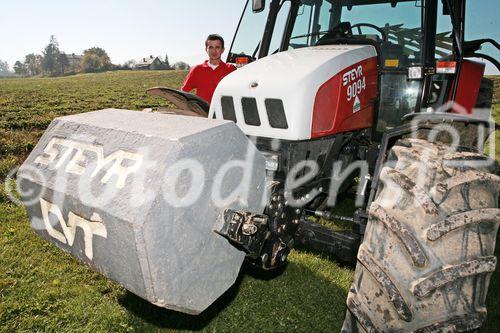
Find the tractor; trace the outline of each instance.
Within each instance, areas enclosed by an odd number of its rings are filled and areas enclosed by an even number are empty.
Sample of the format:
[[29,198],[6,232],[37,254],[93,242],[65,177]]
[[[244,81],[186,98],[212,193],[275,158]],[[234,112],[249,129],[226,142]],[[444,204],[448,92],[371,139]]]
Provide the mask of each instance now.
[[[466,12],[473,1],[455,0],[248,0],[226,60],[240,67],[221,81],[210,104],[189,93],[161,87],[149,89],[148,93],[165,98],[177,107],[150,112],[103,110],[55,119],[17,174],[20,189],[35,232],[134,293],[156,305],[191,314],[200,314],[233,284],[244,260],[266,271],[285,266],[290,251],[296,244],[334,255],[339,261],[356,263],[355,278],[348,296],[343,332],[465,332],[480,329],[486,318],[486,299],[489,281],[496,267],[495,245],[500,217],[498,198],[500,183],[494,159],[484,154],[486,141],[496,128],[490,119],[494,83],[484,77],[485,65],[475,59],[484,58],[500,69],[497,58],[478,52],[484,44],[500,49],[495,39],[466,40]],[[335,214],[335,203],[345,195],[355,196],[357,208],[352,217]],[[345,230],[335,230],[326,226],[322,221],[342,221]]]

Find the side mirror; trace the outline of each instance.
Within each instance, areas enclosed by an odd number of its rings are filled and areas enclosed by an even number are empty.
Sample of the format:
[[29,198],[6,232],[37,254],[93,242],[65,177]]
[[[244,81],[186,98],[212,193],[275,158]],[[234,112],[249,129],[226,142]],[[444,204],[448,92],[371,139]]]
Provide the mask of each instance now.
[[252,9],[254,13],[258,13],[263,11],[265,8],[265,0],[252,0]]

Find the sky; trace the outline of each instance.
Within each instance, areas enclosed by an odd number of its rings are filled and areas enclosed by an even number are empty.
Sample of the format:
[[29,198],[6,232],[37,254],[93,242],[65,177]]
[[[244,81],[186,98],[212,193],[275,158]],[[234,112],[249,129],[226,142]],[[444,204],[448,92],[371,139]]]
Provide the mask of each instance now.
[[26,54],[33,53],[39,54],[48,43],[51,35],[55,35],[61,50],[67,53],[82,54],[85,49],[96,46],[106,50],[113,63],[123,63],[131,59],[137,60],[151,55],[164,57],[167,52],[171,63],[182,60],[192,64],[199,63],[205,59],[204,42],[208,33],[220,33],[230,45],[243,9],[245,0],[219,0],[215,1],[199,0],[102,0],[98,1],[94,0],[50,0],[44,1],[24,0],[20,1],[0,0],[0,59],[8,62],[11,68],[17,60],[23,61]]
[[[167,52],[171,63],[182,60],[192,65],[202,62],[206,57],[204,50],[204,40],[209,33],[218,33],[224,37],[229,48],[246,0],[218,0],[214,1],[200,0],[74,0],[24,0],[20,1],[0,0],[0,59],[8,62],[11,68],[17,60],[23,61],[26,54],[33,53],[39,54],[48,43],[51,35],[55,35],[61,50],[67,53],[82,54],[85,49],[97,46],[106,50],[113,63],[120,64],[132,59],[137,60],[150,55],[164,57]],[[496,19],[500,10],[500,0],[469,0],[468,39],[490,37],[500,41],[500,25]],[[499,52],[492,50],[498,58]]]

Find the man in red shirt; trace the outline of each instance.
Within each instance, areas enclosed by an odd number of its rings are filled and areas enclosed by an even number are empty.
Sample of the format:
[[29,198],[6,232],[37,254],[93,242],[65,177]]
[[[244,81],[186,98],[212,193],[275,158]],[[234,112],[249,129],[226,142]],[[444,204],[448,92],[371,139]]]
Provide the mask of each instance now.
[[181,89],[186,92],[189,92],[196,88],[196,95],[202,98],[209,103],[210,103],[215,90],[220,81],[227,75],[237,69],[233,65],[224,63],[221,59],[221,57],[225,50],[223,37],[213,34],[208,36],[205,43],[206,49],[209,59],[203,63],[192,68],[191,70],[185,79]]

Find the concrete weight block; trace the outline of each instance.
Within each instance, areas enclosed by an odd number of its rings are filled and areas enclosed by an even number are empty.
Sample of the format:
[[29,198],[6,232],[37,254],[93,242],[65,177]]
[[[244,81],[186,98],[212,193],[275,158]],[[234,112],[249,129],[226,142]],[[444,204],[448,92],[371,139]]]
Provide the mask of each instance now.
[[109,109],[55,119],[18,172],[18,185],[30,217],[31,226],[38,234],[139,296],[158,306],[191,314],[200,314],[235,282],[245,255],[213,231],[218,216],[227,208],[262,213],[265,205],[265,160],[262,155],[234,123],[212,119],[145,113],[134,111]]

